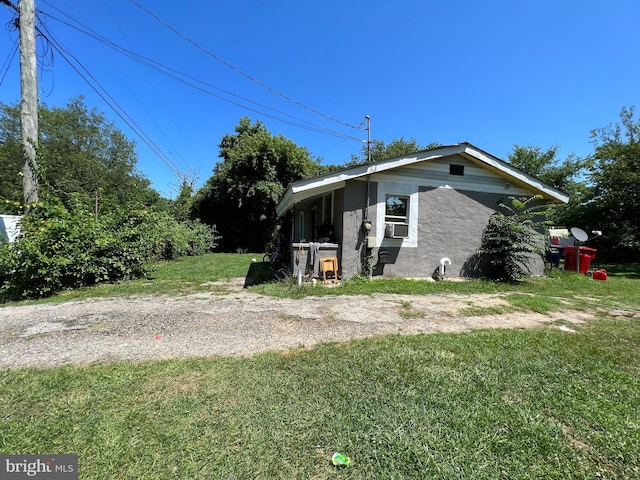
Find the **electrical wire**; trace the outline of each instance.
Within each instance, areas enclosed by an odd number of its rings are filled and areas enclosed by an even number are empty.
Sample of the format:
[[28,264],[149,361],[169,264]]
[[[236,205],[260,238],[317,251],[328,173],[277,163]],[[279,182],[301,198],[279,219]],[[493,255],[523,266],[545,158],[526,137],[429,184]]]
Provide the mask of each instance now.
[[[41,28],[36,28],[39,34],[51,44],[51,45],[71,67],[121,119],[169,168],[179,181],[181,178],[180,171],[167,155],[162,151],[144,131],[126,112],[122,107],[107,91],[100,83],[72,53],[65,49],[62,45],[48,30],[43,24]],[[94,85],[86,76],[88,76],[97,85]],[[76,66],[69,58],[70,56],[77,64]],[[83,75],[81,69],[85,72]]]
[[0,72],[3,72],[0,78],[0,85],[2,85],[14,59],[19,49],[19,42],[17,39],[14,46],[3,64],[4,65],[0,68]]
[[[43,83],[42,81],[45,77],[44,73],[53,71],[54,63],[54,58],[53,51],[48,41],[42,38],[39,33],[36,37],[36,41],[41,40],[42,48],[36,48],[37,62],[39,70],[38,78],[40,79],[38,85],[41,94],[45,97],[49,97],[55,88],[55,82],[52,75],[51,77],[51,85],[47,93],[42,88]],[[38,21],[44,23],[42,19],[38,17]]]
[[[7,58],[0,69],[0,71],[3,71],[2,75],[0,78],[0,85],[2,85],[7,74],[10,69],[14,59],[16,55],[19,50],[19,38],[16,38],[15,43]],[[18,28],[17,20],[19,11],[17,6],[13,5],[9,0],[0,0],[0,4],[1,3],[5,5],[14,11],[13,18],[5,24],[5,29],[9,32],[15,32]]]
[[179,31],[175,28],[161,19],[152,12],[135,0],[129,0],[135,5],[154,19],[159,23],[167,28],[183,39],[220,63],[226,66],[232,70],[264,88],[276,95],[292,103],[324,118],[344,126],[360,130],[361,126],[353,125],[334,118],[304,104],[284,94],[260,81],[219,57]]
[[[113,66],[113,71],[117,73],[123,83],[127,88],[130,94],[130,98],[137,104],[140,111],[146,114],[147,118],[158,133],[165,147],[177,162],[183,171],[187,171],[190,167],[187,161],[181,154],[181,149],[176,147],[170,136],[166,134],[165,129],[160,123],[160,119],[155,110],[152,112],[139,94],[138,89],[134,87],[130,81],[129,76],[124,74],[116,64],[115,58],[103,48],[107,59]],[[163,96],[158,89],[152,77],[152,73],[141,64],[137,64],[138,70],[143,74],[146,81],[146,85],[153,91],[156,103],[161,106],[165,113],[164,118],[168,119],[171,125],[169,128],[172,133],[171,137],[179,137],[183,145],[189,148],[192,158],[198,155],[192,146],[184,133],[182,128],[183,124],[179,122],[174,113],[170,111],[165,101]],[[118,17],[114,13],[109,5],[113,5],[112,0],[101,0],[101,3],[108,12],[111,22],[115,25],[123,40],[126,48],[133,49],[129,39],[121,27]]]
[[[318,133],[345,139],[363,142],[361,139],[335,131],[306,120],[249,99],[197,78],[127,49],[108,39],[64,13],[63,14],[82,27],[71,24],[66,21],[39,9],[39,13],[59,22],[108,46],[140,63],[201,92],[241,108],[290,125]],[[226,94],[257,106],[305,123],[306,125],[290,121],[240,103],[212,92],[196,84],[218,90]],[[46,4],[59,11],[58,9],[45,0],[41,0]]]
[[19,10],[17,6],[13,4],[8,0],[0,0],[0,3],[2,3],[4,4],[15,11],[16,13],[20,11]]

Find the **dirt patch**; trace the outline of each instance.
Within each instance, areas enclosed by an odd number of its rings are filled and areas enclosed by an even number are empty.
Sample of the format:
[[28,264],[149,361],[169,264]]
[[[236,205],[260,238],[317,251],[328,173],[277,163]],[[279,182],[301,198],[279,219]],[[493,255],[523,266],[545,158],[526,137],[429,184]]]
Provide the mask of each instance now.
[[529,312],[516,312],[499,315],[467,316],[460,313],[469,306],[488,307],[506,303],[501,295],[423,295],[417,296],[382,294],[367,296],[342,296],[296,300],[265,297],[243,290],[243,281],[237,279],[227,283],[216,283],[212,292],[179,297],[153,296],[126,298],[93,299],[59,304],[33,305],[0,308],[0,367],[46,366],[132,360],[222,356],[247,356],[261,351],[309,347],[321,342],[346,340],[388,334],[407,334],[468,331],[473,329],[500,328],[533,328],[559,321],[579,324],[594,316],[583,312],[564,311],[546,315]]

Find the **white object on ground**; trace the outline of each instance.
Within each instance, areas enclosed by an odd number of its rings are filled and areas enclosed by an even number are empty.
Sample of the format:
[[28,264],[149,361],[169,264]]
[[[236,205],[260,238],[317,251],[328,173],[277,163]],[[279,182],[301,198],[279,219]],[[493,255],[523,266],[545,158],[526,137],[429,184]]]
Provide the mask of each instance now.
[[562,331],[569,333],[576,333],[576,331],[575,330],[568,327],[564,325],[560,325],[558,328]]

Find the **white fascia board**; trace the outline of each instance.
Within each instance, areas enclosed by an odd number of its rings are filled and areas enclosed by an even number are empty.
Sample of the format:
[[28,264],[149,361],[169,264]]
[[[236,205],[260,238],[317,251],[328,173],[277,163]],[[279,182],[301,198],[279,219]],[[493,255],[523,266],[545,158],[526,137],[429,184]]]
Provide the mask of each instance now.
[[277,215],[281,216],[298,202],[311,197],[317,195],[343,187],[346,181],[425,161],[462,154],[468,158],[505,175],[522,184],[527,185],[549,197],[561,203],[568,203],[569,196],[533,177],[488,154],[468,143],[462,143],[457,145],[445,146],[405,156],[384,160],[377,163],[361,165],[343,170],[296,182],[289,186],[276,208]]
[[[346,181],[359,178],[414,163],[456,154],[463,152],[466,146],[461,144],[433,149],[411,155],[384,160],[377,163],[361,165],[343,170],[326,174],[321,176],[299,181],[289,185],[276,208],[277,215],[281,216],[298,202],[315,195],[342,188]],[[314,191],[310,194],[302,192]]]
[[489,155],[484,152],[469,145],[465,149],[464,153],[477,159],[490,167],[503,173],[511,177],[540,191],[546,195],[558,201],[566,204],[569,200],[569,196],[534,177],[527,174],[516,168]]
[[297,203],[306,199],[342,188],[345,186],[346,181],[339,181],[335,182],[322,182],[312,188],[309,187],[297,189],[294,185],[291,184],[276,207],[276,213],[278,217],[283,215]]
[[346,182],[344,181],[337,181],[339,182],[324,183],[312,189],[305,189],[297,192],[296,193],[294,189],[294,197],[297,203],[306,199],[333,191],[344,187]]
[[276,206],[276,213],[279,218],[281,216],[290,208],[289,203],[291,203],[293,194],[291,185],[289,185],[286,190],[282,197]]

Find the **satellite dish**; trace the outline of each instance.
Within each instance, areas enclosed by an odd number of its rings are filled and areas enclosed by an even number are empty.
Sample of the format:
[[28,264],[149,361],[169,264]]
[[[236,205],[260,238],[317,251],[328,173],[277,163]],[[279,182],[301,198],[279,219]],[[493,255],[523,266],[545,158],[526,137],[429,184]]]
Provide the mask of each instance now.
[[580,242],[586,242],[588,239],[588,234],[583,230],[577,227],[572,227],[570,230],[574,238]]

